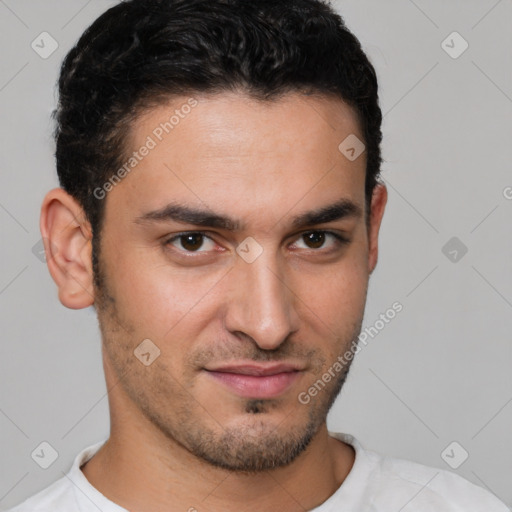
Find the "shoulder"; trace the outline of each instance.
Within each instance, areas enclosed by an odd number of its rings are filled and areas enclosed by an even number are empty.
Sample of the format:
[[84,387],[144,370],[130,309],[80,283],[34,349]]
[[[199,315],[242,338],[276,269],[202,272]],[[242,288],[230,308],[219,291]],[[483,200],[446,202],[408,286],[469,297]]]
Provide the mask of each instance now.
[[[100,448],[105,443],[105,439],[81,450],[76,456],[68,472],[59,479],[47,487],[26,499],[21,503],[10,509],[6,512],[71,512],[75,510],[89,510],[92,505],[95,511],[101,508],[94,503],[99,503],[103,504],[108,501],[95,489],[91,485],[86,479],[80,469],[81,465],[88,461]],[[105,505],[104,510],[106,512],[107,508]],[[124,510],[119,508],[114,510]]]
[[68,512],[76,508],[75,497],[69,482],[66,477],[62,477],[46,488],[30,497],[18,505],[6,512]]
[[428,466],[405,459],[383,455],[374,451],[364,449],[360,443],[353,436],[346,434],[333,434],[337,438],[353,446],[356,452],[356,459],[353,469],[357,469],[357,475],[364,475],[365,480],[365,494],[371,504],[375,506],[399,510],[404,509],[417,511],[456,512],[511,512],[508,508],[490,492],[474,484],[457,474],[447,470]]
[[447,470],[428,466],[407,460],[388,456],[382,456],[381,463],[380,488],[376,491],[383,496],[389,493],[388,489],[392,488],[393,484],[401,489],[402,500],[407,499],[421,510],[429,510],[436,505],[436,510],[451,512],[479,512],[484,510],[488,512],[509,512],[509,509],[490,492],[476,485],[459,475]]

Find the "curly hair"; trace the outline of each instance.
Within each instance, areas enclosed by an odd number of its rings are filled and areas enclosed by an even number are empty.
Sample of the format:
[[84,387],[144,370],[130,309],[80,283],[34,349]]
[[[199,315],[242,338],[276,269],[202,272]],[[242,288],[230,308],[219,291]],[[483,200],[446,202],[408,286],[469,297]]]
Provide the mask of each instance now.
[[64,59],[59,78],[59,103],[54,113],[57,171],[61,187],[78,201],[91,225],[93,236],[93,268],[97,263],[97,248],[105,203],[92,192],[126,161],[129,128],[141,113],[178,95],[242,90],[250,96],[264,101],[274,99],[288,92],[298,91],[336,96],[355,109],[365,141],[367,165],[365,183],[365,194],[368,212],[373,190],[378,181],[382,161],[380,152],[382,115],[379,105],[376,73],[355,36],[347,29],[341,16],[324,0],[126,0],[107,10],[83,34]]

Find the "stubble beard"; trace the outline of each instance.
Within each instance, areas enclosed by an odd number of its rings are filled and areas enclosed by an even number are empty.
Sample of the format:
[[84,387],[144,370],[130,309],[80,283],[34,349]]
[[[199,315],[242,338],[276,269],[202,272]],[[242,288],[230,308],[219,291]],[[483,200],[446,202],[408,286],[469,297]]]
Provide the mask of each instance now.
[[[98,258],[95,303],[106,354],[119,379],[124,391],[149,422],[159,430],[171,443],[175,443],[186,449],[190,454],[211,465],[229,471],[245,473],[257,473],[287,466],[305,451],[326,421],[327,414],[338,396],[347,377],[352,362],[347,362],[342,371],[310,403],[297,405],[299,414],[303,419],[303,407],[307,407],[306,419],[297,424],[293,424],[293,417],[287,417],[277,426],[264,419],[272,409],[279,406],[279,400],[263,400],[247,399],[242,404],[242,409],[248,419],[238,426],[222,427],[214,421],[216,428],[209,427],[206,420],[208,413],[177,385],[172,394],[179,399],[171,417],[162,413],[169,410],[164,401],[161,408],[153,398],[155,394],[150,385],[147,389],[139,385],[143,378],[129,380],[130,370],[127,366],[138,364],[133,362],[133,353],[128,352],[127,347],[132,345],[126,338],[136,330],[120,318],[115,299],[109,291],[106,277],[102,271],[103,267]],[[322,370],[318,370],[314,380],[321,377]],[[121,345],[127,353],[116,352]]]

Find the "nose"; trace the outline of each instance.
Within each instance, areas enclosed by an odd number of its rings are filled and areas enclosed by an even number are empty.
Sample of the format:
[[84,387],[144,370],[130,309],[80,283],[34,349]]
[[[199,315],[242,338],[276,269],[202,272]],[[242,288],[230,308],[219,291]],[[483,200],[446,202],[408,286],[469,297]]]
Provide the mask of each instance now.
[[250,337],[261,349],[270,350],[278,348],[292,333],[298,329],[298,315],[296,309],[297,298],[292,288],[291,283],[286,281],[285,272],[275,263],[271,257],[265,257],[266,250],[254,262],[248,263],[239,257],[230,276],[233,292],[230,298],[225,319],[226,329],[237,336],[244,335]]

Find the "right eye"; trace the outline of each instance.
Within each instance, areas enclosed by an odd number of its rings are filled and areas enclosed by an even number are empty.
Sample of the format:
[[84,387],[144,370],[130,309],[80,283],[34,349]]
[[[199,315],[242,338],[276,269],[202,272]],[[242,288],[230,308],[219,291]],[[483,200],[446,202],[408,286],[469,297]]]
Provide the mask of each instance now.
[[[203,232],[184,232],[173,236],[169,239],[166,240],[165,245],[167,246],[171,245],[179,251],[187,253],[208,252],[208,250],[200,251],[199,249],[204,246],[205,239],[209,240],[215,247],[215,242]],[[181,248],[178,247],[179,244]]]

